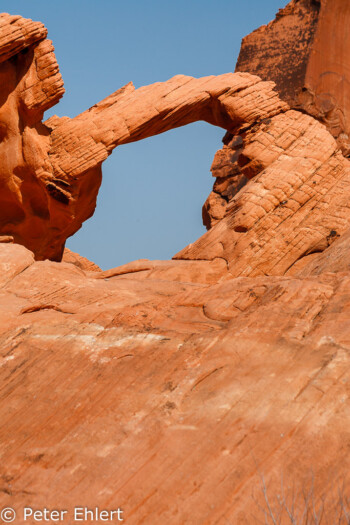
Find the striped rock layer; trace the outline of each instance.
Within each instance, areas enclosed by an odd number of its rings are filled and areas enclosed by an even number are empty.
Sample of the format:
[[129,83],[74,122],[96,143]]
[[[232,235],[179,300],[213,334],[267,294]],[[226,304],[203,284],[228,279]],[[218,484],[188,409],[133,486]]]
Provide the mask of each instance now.
[[258,75],[265,80],[273,80],[282,99],[286,101],[294,108],[301,109],[324,123],[337,140],[345,155],[350,155],[350,107],[349,103],[350,87],[349,58],[348,51],[350,40],[348,29],[348,22],[350,15],[350,4],[345,0],[293,0],[284,8],[279,10],[275,20],[265,26],[261,27],[243,39],[240,53],[235,71],[243,71]]
[[[275,20],[251,33],[243,39],[235,71],[256,74],[264,80],[272,80],[281,99],[288,103],[292,110],[267,123],[258,123],[250,131],[224,135],[224,147],[216,153],[211,169],[212,175],[216,178],[213,188],[203,207],[203,223],[211,232],[180,253],[179,257],[202,257],[204,252],[224,256],[233,275],[282,274],[300,267],[321,252],[345,231],[341,225],[346,214],[347,205],[344,191],[348,192],[348,162],[339,154],[339,148],[346,158],[350,150],[349,133],[349,71],[350,61],[348,52],[349,42],[348,24],[350,19],[350,3],[344,0],[293,0],[284,8],[279,10]],[[309,115],[324,125],[334,138],[334,143],[323,129],[305,115]],[[222,246],[214,241],[215,236],[224,242]],[[242,235],[231,235],[232,230]],[[305,146],[305,154],[300,152]]]
[[268,510],[265,493],[274,516],[289,524],[288,509],[300,518],[305,510],[305,495],[310,495],[308,512],[323,512],[325,523],[347,523],[338,519],[342,501],[349,494],[350,444],[349,405],[350,389],[350,308],[349,235],[335,241],[324,253],[318,266],[313,260],[295,275],[223,278],[228,272],[225,261],[138,261],[104,272],[69,257],[71,262],[34,261],[33,254],[19,244],[0,244],[0,432],[2,461],[0,467],[0,506],[16,509],[18,525],[24,525],[23,508],[67,510],[71,523],[75,507],[109,509],[122,508],[125,524],[190,525],[274,523],[264,519]]

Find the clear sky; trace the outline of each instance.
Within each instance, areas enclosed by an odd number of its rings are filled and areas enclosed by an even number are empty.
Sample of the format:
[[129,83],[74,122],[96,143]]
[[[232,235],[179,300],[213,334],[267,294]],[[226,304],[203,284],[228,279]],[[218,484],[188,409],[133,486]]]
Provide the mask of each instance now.
[[[131,80],[138,87],[158,81],[164,81],[176,74],[185,74],[197,77],[234,71],[242,37],[273,19],[278,9],[286,5],[287,0],[62,0],[55,2],[47,0],[3,0],[0,5],[3,11],[42,21],[48,29],[48,36],[54,43],[56,55],[65,84],[66,93],[58,106],[47,112],[46,117],[53,114],[75,116]],[[87,257],[106,269],[140,258],[167,259],[205,232],[201,218],[201,208],[213,185],[210,167],[214,154],[221,147],[222,129],[200,122],[136,143],[122,146],[116,149],[103,165],[103,181],[94,216],[66,243],[69,248]]]

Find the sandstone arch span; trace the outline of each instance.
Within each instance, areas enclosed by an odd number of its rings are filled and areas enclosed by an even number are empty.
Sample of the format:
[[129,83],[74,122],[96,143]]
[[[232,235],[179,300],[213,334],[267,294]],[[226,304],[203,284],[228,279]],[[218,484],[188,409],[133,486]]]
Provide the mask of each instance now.
[[246,179],[245,187],[237,187],[228,198],[224,214],[204,236],[177,255],[179,259],[225,260],[231,277],[239,275],[284,274],[299,260],[310,254],[322,251],[348,228],[350,213],[346,195],[350,189],[349,161],[343,157],[334,139],[322,124],[301,112],[289,109],[288,104],[280,99],[273,83],[247,73],[231,73],[197,79],[179,75],[167,81],[135,89],[131,82],[73,119],[53,117],[43,123],[43,111],[57,103],[64,91],[52,45],[46,38],[46,30],[42,24],[4,14],[0,18],[0,73],[2,77],[0,118],[1,126],[0,159],[0,233],[5,240],[12,239],[33,251],[37,259],[61,260],[66,239],[77,231],[85,220],[93,214],[101,178],[101,165],[115,147],[200,120],[230,131],[230,140],[226,145],[231,165]]
[[0,199],[0,233],[31,249],[38,259],[60,260],[66,239],[80,228],[83,221],[93,214],[101,178],[101,164],[117,145],[139,140],[201,119],[232,131],[238,127],[269,116],[287,107],[273,90],[273,83],[262,83],[259,78],[243,73],[196,79],[180,75],[163,83],[158,83],[135,90],[131,82],[74,119],[53,117],[42,124],[43,112],[57,103],[64,91],[61,78],[51,42],[46,39],[46,30],[42,24],[16,16],[2,14],[0,20],[0,61],[0,72],[2,76],[0,120],[2,132],[0,147],[1,170],[0,175],[1,190]]

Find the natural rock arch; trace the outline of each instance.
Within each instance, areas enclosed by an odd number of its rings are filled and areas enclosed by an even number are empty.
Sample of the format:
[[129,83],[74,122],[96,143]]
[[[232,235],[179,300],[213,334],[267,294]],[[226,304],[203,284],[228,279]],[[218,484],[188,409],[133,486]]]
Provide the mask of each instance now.
[[83,222],[93,214],[101,178],[101,164],[116,146],[152,136],[201,119],[231,132],[226,147],[232,151],[230,162],[249,182],[236,193],[232,193],[224,215],[209,232],[178,254],[176,258],[210,260],[220,258],[226,261],[231,275],[283,274],[305,255],[323,250],[348,227],[350,215],[345,189],[350,189],[350,163],[343,157],[330,133],[313,118],[289,108],[288,104],[280,99],[272,83],[246,73],[234,73],[197,79],[179,75],[165,82],[136,89],[130,83],[73,119],[53,117],[42,124],[43,112],[58,102],[63,93],[63,85],[51,44],[46,38],[46,30],[42,24],[4,14],[0,18],[0,27],[3,36],[0,40],[0,73],[2,77],[0,118],[2,133],[0,148],[1,169],[0,174],[0,234],[30,248],[38,259],[61,260],[66,239],[77,231]]

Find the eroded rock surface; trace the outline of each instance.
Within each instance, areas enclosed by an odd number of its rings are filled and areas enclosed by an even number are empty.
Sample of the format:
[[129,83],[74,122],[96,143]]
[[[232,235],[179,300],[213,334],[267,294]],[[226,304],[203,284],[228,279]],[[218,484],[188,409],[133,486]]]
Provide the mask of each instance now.
[[346,155],[350,155],[350,106],[348,101],[350,92],[349,81],[349,53],[350,38],[348,30],[348,23],[350,15],[350,4],[345,0],[293,0],[284,8],[279,10],[275,20],[269,24],[261,27],[243,39],[240,53],[235,71],[243,71],[259,75],[263,79],[273,80],[282,99],[287,101],[291,107],[301,109],[323,122],[331,132]]
[[199,259],[222,257],[228,262],[230,275],[283,275],[300,259],[312,253],[320,253],[349,228],[346,218],[349,210],[347,196],[350,190],[350,163],[340,152],[335,141],[325,127],[309,116],[294,110],[290,110],[254,125],[226,146],[222,153],[231,157],[231,163],[224,168],[238,174],[231,180],[249,179],[244,187],[228,199],[223,217],[202,237],[177,254],[176,258]]
[[[342,0],[335,2],[307,0],[292,0],[285,8],[280,9],[274,21],[258,29],[243,39],[236,70],[259,75],[264,80],[273,80],[280,96],[292,109],[265,122],[256,122],[249,130],[239,129],[234,133],[225,133],[223,148],[216,153],[211,169],[212,175],[216,178],[213,189],[203,207],[203,222],[210,232],[178,254],[179,258],[208,258],[222,256],[228,263],[232,275],[292,274],[314,259],[348,229],[348,223],[341,226],[347,205],[340,195],[348,188],[349,164],[343,155],[348,155],[348,80],[349,58],[346,52],[350,14],[350,4]],[[332,140],[321,126],[313,124],[305,112],[326,126],[336,142]]]
[[0,166],[0,236],[9,237],[33,251],[37,259],[61,260],[66,239],[80,228],[83,222],[93,214],[101,178],[101,165],[116,146],[144,138],[202,119],[231,131],[242,125],[249,125],[258,119],[267,118],[288,108],[273,89],[273,84],[243,73],[196,79],[179,75],[168,81],[135,90],[131,82],[74,119],[53,117],[42,124],[43,112],[58,102],[64,91],[62,81],[51,43],[46,37],[44,25],[4,13],[0,18]]
[[42,25],[4,14],[0,20],[3,33],[7,38],[3,45],[5,59],[2,64],[4,82],[2,87],[4,102],[0,110],[3,134],[0,146],[1,172],[0,233],[3,238],[11,237],[34,252],[36,259],[61,260],[66,239],[80,228],[83,221],[93,214],[101,178],[101,164],[118,145],[139,140],[201,119],[228,130],[225,148],[215,156],[212,170],[217,179],[204,209],[204,219],[208,227],[213,227],[209,233],[178,254],[175,258],[210,260],[222,257],[229,269],[229,277],[240,275],[282,275],[304,256],[323,250],[349,227],[350,217],[346,195],[349,190],[349,161],[343,157],[330,133],[318,121],[298,111],[292,110],[278,96],[273,84],[245,72],[198,79],[179,75],[166,82],[158,83],[135,90],[131,82],[74,119],[53,117],[41,124],[43,111],[57,102],[63,93],[62,82],[51,44]]
[[203,261],[136,262],[107,272],[85,272],[72,264],[38,261],[22,245],[0,245],[1,292],[0,355],[1,396],[0,411],[1,454],[7,460],[1,463],[0,505],[15,507],[20,525],[23,506],[67,509],[72,516],[74,505],[105,508],[122,507],[126,524],[251,524],[265,518],[259,506],[265,507],[260,475],[264,478],[274,508],[283,478],[287,498],[291,498],[293,485],[300,491],[314,479],[315,503],[323,493],[332,494],[349,472],[350,429],[347,422],[350,378],[349,315],[350,271],[306,276],[238,278],[218,281],[222,260],[211,263]]
[[[136,90],[129,84],[74,119],[53,117],[42,124],[43,111],[58,101],[64,90],[52,48],[42,24],[7,15],[0,15],[0,64],[2,104],[0,110],[0,398],[0,508],[13,507],[17,512],[16,523],[23,524],[23,507],[65,509],[72,518],[74,507],[122,508],[125,524],[248,525],[266,521],[267,500],[274,514],[281,494],[290,502],[297,489],[296,509],[302,511],[305,493],[312,482],[312,506],[339,496],[338,487],[348,478],[350,437],[348,401],[350,394],[350,258],[349,220],[350,164],[339,149],[339,137],[316,118],[296,109],[291,96],[278,95],[273,83],[243,72],[199,79],[181,76]],[[211,169],[217,181],[202,213],[209,231],[170,261],[139,260],[104,272],[85,258],[64,249],[64,242],[93,211],[101,178],[101,164],[117,145],[135,141],[200,119],[227,129],[223,148],[216,155]],[[294,29],[281,45],[293,59],[291,38],[300,39],[299,69],[294,81],[302,85],[303,71],[310,66],[310,48],[327,17],[329,3],[302,0],[291,2],[274,23],[258,31],[267,51],[271,33],[278,39],[287,22]],[[324,520],[334,523],[333,508],[325,505]],[[273,73],[278,52],[265,64]],[[336,3],[346,19],[348,6]],[[281,523],[290,522],[285,510]],[[341,35],[346,23],[339,22]],[[288,55],[281,53],[281,65]]]
[[101,270],[98,265],[97,265],[91,261],[84,257],[72,251],[67,248],[65,248],[62,259],[63,262],[67,262],[73,264],[79,268],[80,268],[85,271],[101,271]]

